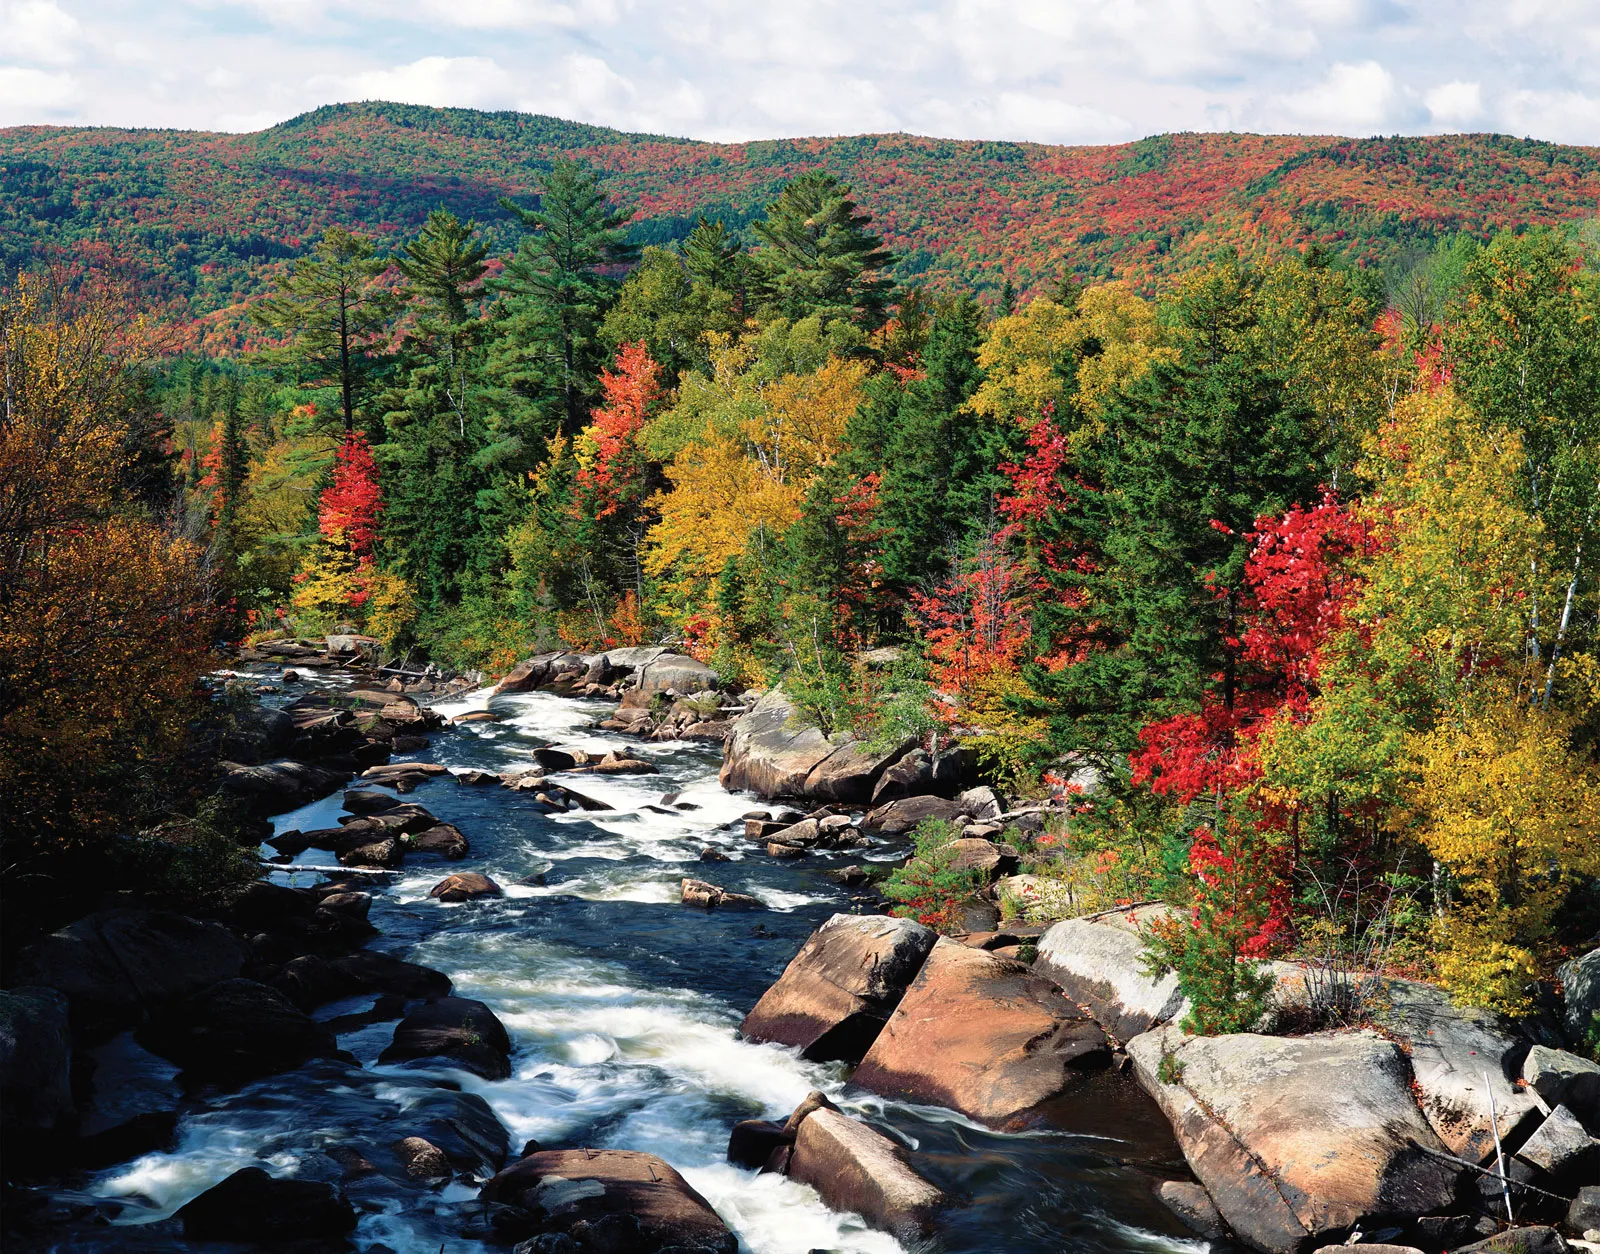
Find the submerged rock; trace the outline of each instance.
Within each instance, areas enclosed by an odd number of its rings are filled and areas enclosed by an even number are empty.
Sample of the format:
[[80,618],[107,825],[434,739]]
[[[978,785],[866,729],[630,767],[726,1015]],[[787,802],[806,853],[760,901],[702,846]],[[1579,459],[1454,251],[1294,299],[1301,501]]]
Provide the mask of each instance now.
[[877,916],[834,915],[811,935],[777,981],[760,999],[740,1027],[748,1040],[800,1047],[805,1056],[816,1061],[857,1061],[868,1051],[937,940],[934,931],[911,920]]
[[1103,1068],[1111,1060],[1107,1040],[1100,1027],[1053,985],[1020,962],[940,938],[852,1078],[855,1084],[881,1094],[950,1107],[993,1127],[1025,1126],[1039,1106],[1070,1088],[1086,1070]]
[[297,1067],[314,1057],[330,1057],[338,1053],[334,1035],[325,1025],[315,1022],[279,991],[252,980],[239,978],[221,981],[201,993],[166,1010],[136,1035],[140,1045],[178,1064],[190,1074],[209,1081],[234,1084]]

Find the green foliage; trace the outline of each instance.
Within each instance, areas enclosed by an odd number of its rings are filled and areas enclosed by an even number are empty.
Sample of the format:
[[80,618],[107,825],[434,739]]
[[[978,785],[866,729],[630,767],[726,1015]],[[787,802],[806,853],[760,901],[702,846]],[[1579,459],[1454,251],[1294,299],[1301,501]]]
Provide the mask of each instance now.
[[960,927],[960,907],[984,887],[985,877],[981,871],[961,865],[961,855],[952,845],[961,835],[959,826],[944,820],[926,819],[912,833],[915,852],[905,865],[895,870],[882,886],[883,895],[895,904],[892,911],[896,916],[913,918],[940,931],[952,931]]
[[886,321],[894,285],[887,272],[895,259],[867,229],[871,216],[859,213],[847,187],[831,174],[813,170],[788,182],[776,200],[767,206],[766,219],[753,227],[759,243],[753,258],[774,310],[791,321],[819,314],[824,322],[845,318],[873,331]]

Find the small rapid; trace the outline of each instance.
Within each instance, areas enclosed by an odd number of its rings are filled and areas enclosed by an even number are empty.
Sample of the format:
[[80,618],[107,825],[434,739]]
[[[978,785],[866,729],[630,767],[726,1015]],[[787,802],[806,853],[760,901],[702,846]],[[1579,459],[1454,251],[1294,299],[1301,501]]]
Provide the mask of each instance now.
[[[1169,1130],[1125,1077],[1107,1073],[1060,1114],[1058,1130],[996,1134],[946,1110],[912,1107],[849,1089],[842,1066],[807,1063],[791,1050],[739,1040],[738,1022],[821,920],[853,905],[827,871],[852,861],[897,859],[906,848],[888,844],[783,862],[763,856],[732,822],[757,802],[718,787],[716,749],[682,742],[645,742],[589,730],[609,705],[543,693],[493,697],[486,689],[434,707],[448,716],[488,708],[500,721],[459,724],[413,757],[461,770],[506,771],[533,764],[533,749],[551,743],[594,750],[622,747],[656,765],[659,775],[550,777],[614,808],[549,815],[526,793],[433,779],[410,797],[467,834],[472,851],[464,863],[415,858],[392,876],[372,876],[374,947],[447,973],[459,994],[488,1004],[515,1044],[511,1079],[491,1082],[463,1071],[378,1064],[395,1023],[355,1027],[338,1038],[362,1067],[322,1060],[230,1093],[177,1093],[175,1069],[121,1037],[102,1050],[102,1074],[115,1077],[120,1111],[177,1102],[183,1114],[174,1151],[148,1155],[93,1176],[86,1194],[118,1209],[105,1249],[182,1248],[151,1225],[244,1165],[320,1180],[342,1178],[332,1152],[458,1091],[480,1096],[510,1134],[513,1156],[522,1144],[644,1150],[670,1162],[712,1204],[751,1254],[886,1254],[903,1248],[892,1238],[823,1205],[810,1187],[726,1163],[728,1130],[740,1118],[782,1117],[815,1087],[916,1153],[917,1168],[960,1200],[939,1240],[946,1251],[1202,1251],[1151,1198],[1151,1180],[1181,1171]],[[476,1188],[457,1183],[370,1199],[353,1239],[357,1249],[413,1254],[489,1249],[470,1234]],[[427,893],[446,873],[467,868],[488,874],[506,889],[502,898],[446,905]],[[678,903],[685,875],[756,897],[765,911],[700,911]],[[343,811],[338,794],[274,818],[275,832],[333,826]],[[314,884],[332,856],[312,849],[271,873],[277,883]],[[370,995],[321,1008],[320,1020],[360,1014],[372,1004]],[[728,860],[701,861],[708,846]]]

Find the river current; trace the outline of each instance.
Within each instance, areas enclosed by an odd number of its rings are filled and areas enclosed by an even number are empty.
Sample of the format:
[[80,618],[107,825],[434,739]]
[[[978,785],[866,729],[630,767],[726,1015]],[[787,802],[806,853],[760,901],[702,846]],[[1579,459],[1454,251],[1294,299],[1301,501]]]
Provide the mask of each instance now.
[[[503,719],[436,733],[429,749],[407,757],[497,772],[528,765],[541,744],[628,749],[659,767],[657,775],[551,777],[616,808],[547,816],[528,794],[433,779],[408,797],[467,834],[472,851],[463,863],[415,857],[386,884],[374,876],[374,947],[448,973],[459,995],[485,1001],[503,1021],[515,1045],[512,1079],[492,1083],[463,1072],[376,1065],[395,1024],[381,1023],[339,1036],[363,1069],[316,1064],[227,1093],[178,1093],[172,1067],[121,1038],[100,1050],[93,1119],[108,1126],[141,1110],[182,1104],[177,1145],[93,1176],[85,1192],[117,1215],[100,1249],[181,1249],[162,1220],[191,1198],[243,1166],[264,1166],[274,1174],[339,1179],[323,1149],[437,1096],[440,1083],[482,1096],[511,1134],[511,1145],[614,1147],[652,1152],[672,1164],[711,1202],[751,1254],[892,1254],[900,1243],[824,1206],[808,1186],[728,1165],[724,1156],[730,1126],[743,1117],[782,1117],[816,1087],[905,1146],[918,1170],[959,1199],[938,1240],[946,1252],[1203,1254],[1208,1244],[1189,1237],[1152,1197],[1152,1181],[1185,1174],[1169,1129],[1128,1077],[1109,1072],[1061,1104],[1053,1129],[998,1135],[945,1110],[895,1103],[849,1088],[842,1067],[810,1064],[784,1048],[746,1044],[735,1033],[740,1020],[820,921],[852,908],[848,893],[825,874],[852,861],[899,859],[907,848],[891,843],[790,861],[767,858],[731,822],[758,802],[718,787],[715,746],[646,742],[587,730],[611,705],[539,693],[491,698],[486,689],[437,707],[446,716],[489,707]],[[357,1248],[408,1254],[474,1254],[491,1248],[461,1234],[477,1189],[460,1182],[374,1202],[352,1238]],[[504,898],[450,905],[428,898],[428,889],[452,870],[482,870],[505,888]],[[765,911],[702,911],[678,903],[685,875],[758,897]],[[275,831],[331,827],[343,811],[339,793],[274,819]],[[312,885],[320,873],[287,866],[272,872],[278,883]],[[370,996],[321,1008],[322,1020],[366,1010]],[[332,855],[311,849],[295,864],[326,867]],[[701,862],[706,846],[722,849],[729,861]]]

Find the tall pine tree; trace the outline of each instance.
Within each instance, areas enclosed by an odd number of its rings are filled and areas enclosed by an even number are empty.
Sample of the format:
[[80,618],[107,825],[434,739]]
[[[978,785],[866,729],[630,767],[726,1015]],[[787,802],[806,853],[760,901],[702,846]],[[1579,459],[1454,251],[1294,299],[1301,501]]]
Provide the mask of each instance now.
[[753,257],[759,276],[768,290],[765,298],[775,313],[793,320],[819,314],[825,322],[838,318],[850,319],[869,331],[884,325],[893,297],[894,283],[887,273],[895,259],[878,236],[869,232],[870,215],[859,213],[850,188],[828,173],[813,170],[792,180],[767,208],[765,220],[752,227],[760,243]]

